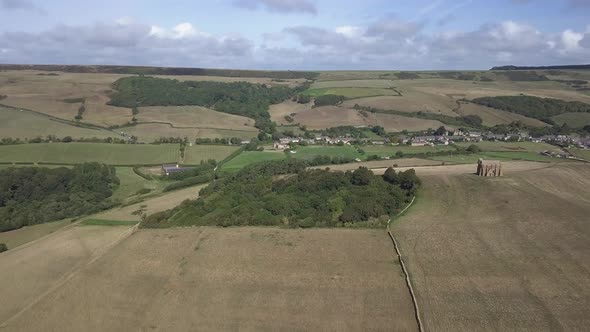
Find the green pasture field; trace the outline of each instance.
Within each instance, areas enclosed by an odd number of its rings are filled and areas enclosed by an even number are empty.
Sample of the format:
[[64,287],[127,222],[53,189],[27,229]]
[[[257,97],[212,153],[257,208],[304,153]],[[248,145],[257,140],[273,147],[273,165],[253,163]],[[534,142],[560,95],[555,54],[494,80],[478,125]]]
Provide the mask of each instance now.
[[38,137],[45,137],[49,135],[54,135],[59,138],[70,136],[74,138],[97,138],[118,137],[117,134],[105,129],[93,129],[66,123],[67,121],[62,122],[54,120],[46,116],[23,110],[24,111],[0,106],[0,138],[19,138],[23,141],[25,138],[32,139]]
[[222,165],[221,171],[226,172],[234,172],[248,165],[256,162],[278,160],[285,159],[286,157],[285,153],[281,151],[272,152],[260,151],[244,151],[232,159]]
[[236,146],[218,145],[194,145],[192,146],[187,146],[185,151],[185,155],[184,159],[183,164],[188,165],[194,165],[198,164],[202,161],[213,159],[219,162],[221,161],[240,148]]
[[392,80],[368,79],[363,80],[347,80],[325,81],[315,82],[310,89],[315,89],[338,88],[389,88],[393,86]]
[[568,149],[573,155],[579,158],[586,159],[584,160],[590,161],[590,150],[586,150],[577,148],[572,148]]
[[342,146],[301,146],[296,148],[296,153],[291,153],[289,157],[300,159],[310,160],[317,156],[344,157],[364,159],[364,156],[359,153],[357,149],[353,146],[347,145]]
[[396,96],[400,94],[396,90],[385,88],[374,88],[352,87],[343,87],[341,88],[332,88],[310,89],[303,92],[303,94],[308,95],[312,97],[316,97],[324,95],[341,95],[349,99],[359,98],[363,97],[384,96]]
[[[39,144],[27,144],[0,146],[0,163],[41,163],[64,164],[76,164],[86,162],[99,162],[114,165],[156,165],[164,163],[171,163],[180,161],[180,151],[179,144],[162,144],[158,145],[142,144],[119,144],[97,143],[41,143]],[[199,164],[201,160],[214,159],[220,161],[237,149],[238,147],[213,145],[196,145],[191,147],[187,146],[183,163],[188,165]]]
[[0,146],[0,162],[5,163],[43,163],[66,164],[76,164],[86,162],[99,162],[114,165],[125,165],[158,164],[178,161],[180,153],[178,144],[145,145],[141,144],[136,145],[126,144],[90,143],[42,143],[38,144],[25,144],[4,146]]

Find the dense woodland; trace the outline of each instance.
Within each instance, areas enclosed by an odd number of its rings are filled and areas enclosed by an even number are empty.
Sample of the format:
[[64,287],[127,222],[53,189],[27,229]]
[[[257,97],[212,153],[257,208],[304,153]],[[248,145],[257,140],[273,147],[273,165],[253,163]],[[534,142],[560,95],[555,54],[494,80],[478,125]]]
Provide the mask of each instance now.
[[174,106],[193,105],[207,107],[221,112],[249,117],[256,120],[256,127],[264,131],[273,132],[273,128],[268,111],[269,106],[291,98],[295,91],[287,86],[269,86],[244,82],[225,83],[221,82],[197,81],[182,81],[141,76],[121,78],[112,85],[117,92],[111,96],[110,105],[132,108],[142,106]]
[[482,105],[514,113],[552,123],[551,120],[547,121],[550,117],[565,113],[574,112],[590,112],[590,104],[576,101],[565,101],[557,99],[536,97],[532,96],[498,96],[496,97],[483,97],[473,99],[472,102]]
[[93,213],[112,207],[114,203],[108,199],[112,194],[112,189],[119,184],[119,180],[116,176],[115,169],[111,166],[95,163],[79,164],[70,169],[62,167],[53,169],[32,167],[10,168],[0,171],[0,232],[16,229],[21,227]]
[[[143,222],[143,227],[161,227],[199,225],[235,226],[240,225],[278,225],[297,227],[380,226],[392,215],[396,213],[411,200],[421,182],[413,170],[397,173],[392,169],[388,169],[384,176],[374,175],[370,170],[362,167],[352,172],[333,172],[326,170],[306,170],[307,162],[294,159],[288,159],[283,161],[264,162],[248,166],[234,175],[216,181],[200,192],[200,198],[195,201],[187,201],[175,209],[150,216]],[[276,177],[282,174],[290,174],[280,177]]]

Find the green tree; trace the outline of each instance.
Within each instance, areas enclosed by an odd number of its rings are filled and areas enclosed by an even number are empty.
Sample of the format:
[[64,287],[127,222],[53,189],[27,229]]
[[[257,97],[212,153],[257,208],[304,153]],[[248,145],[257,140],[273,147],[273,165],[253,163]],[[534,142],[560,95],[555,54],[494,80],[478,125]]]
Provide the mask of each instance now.
[[357,170],[353,171],[351,179],[351,183],[354,185],[368,185],[371,181],[373,174],[368,168],[364,167],[359,167]]

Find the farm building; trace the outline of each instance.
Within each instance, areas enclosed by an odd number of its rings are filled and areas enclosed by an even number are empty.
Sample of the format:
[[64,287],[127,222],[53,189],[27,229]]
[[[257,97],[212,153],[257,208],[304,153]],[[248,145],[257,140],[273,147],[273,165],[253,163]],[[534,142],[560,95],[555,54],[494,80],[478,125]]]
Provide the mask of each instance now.
[[162,174],[166,175],[167,176],[173,173],[176,173],[184,171],[191,169],[191,167],[180,167],[180,165],[176,164],[163,164],[162,167]]
[[502,166],[500,161],[496,160],[489,160],[479,159],[477,166],[477,175],[482,176],[501,176],[502,174]]

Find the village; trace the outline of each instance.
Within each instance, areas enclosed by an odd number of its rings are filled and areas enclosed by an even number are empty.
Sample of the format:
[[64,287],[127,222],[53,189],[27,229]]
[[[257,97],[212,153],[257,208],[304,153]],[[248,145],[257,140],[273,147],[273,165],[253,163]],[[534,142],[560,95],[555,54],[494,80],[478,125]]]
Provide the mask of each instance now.
[[[533,137],[527,131],[523,131],[513,134],[496,134],[491,132],[470,131],[458,129],[453,131],[444,129],[442,126],[436,131],[429,134],[426,132],[412,134],[404,134],[375,138],[360,138],[349,135],[334,137],[322,135],[313,138],[295,137],[287,137],[274,140],[273,147],[276,150],[286,150],[291,148],[294,144],[303,145],[396,145],[402,144],[412,146],[424,146],[447,145],[460,142],[470,142],[493,141],[547,143],[562,146],[573,146],[584,149],[590,149],[590,136],[584,136],[576,134],[568,135],[546,135],[539,137]],[[249,144],[250,140],[244,140],[241,144]]]

